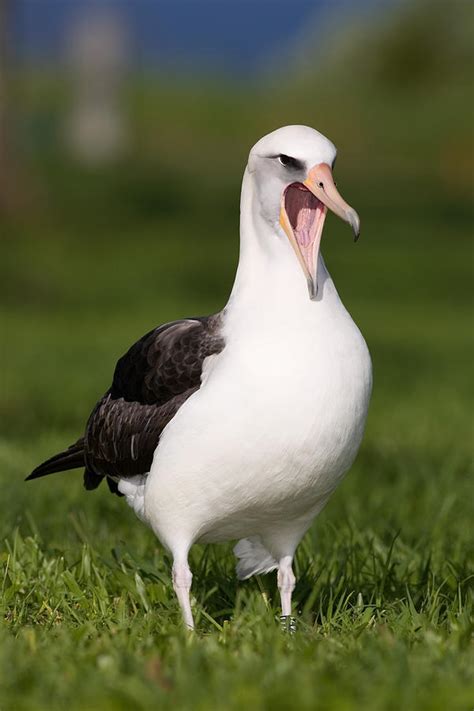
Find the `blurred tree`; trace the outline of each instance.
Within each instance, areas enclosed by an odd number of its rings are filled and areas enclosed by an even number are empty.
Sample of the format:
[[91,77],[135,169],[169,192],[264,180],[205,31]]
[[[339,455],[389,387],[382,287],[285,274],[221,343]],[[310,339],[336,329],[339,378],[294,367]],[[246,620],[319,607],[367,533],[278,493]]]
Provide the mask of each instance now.
[[7,0],[0,0],[0,207],[4,209],[9,201],[8,195],[9,193],[8,180],[7,153],[8,149],[7,130],[7,82],[6,75],[7,53]]
[[26,194],[24,188],[24,182],[20,179],[18,161],[13,145],[11,122],[11,111],[8,76],[9,60],[9,23],[11,4],[11,0],[0,0],[0,211],[9,213],[16,212],[24,205]]

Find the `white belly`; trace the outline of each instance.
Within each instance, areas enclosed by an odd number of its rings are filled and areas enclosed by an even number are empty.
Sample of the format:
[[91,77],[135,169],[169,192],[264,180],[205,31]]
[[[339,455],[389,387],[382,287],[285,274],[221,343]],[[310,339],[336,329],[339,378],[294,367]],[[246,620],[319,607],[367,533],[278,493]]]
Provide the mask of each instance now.
[[330,318],[331,327],[328,333],[303,329],[283,333],[280,340],[266,339],[259,333],[234,347],[231,343],[209,366],[202,388],[186,402],[163,433],[147,483],[145,499],[146,517],[163,542],[180,533],[192,540],[225,540],[260,534],[277,525],[298,520],[303,529],[323,505],[353,461],[362,438],[371,388],[370,358],[364,340],[345,310],[338,321]]

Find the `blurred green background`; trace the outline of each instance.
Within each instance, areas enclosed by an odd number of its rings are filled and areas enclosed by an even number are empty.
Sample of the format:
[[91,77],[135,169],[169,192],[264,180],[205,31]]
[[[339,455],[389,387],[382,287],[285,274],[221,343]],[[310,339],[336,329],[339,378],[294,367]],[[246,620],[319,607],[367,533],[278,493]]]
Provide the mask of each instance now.
[[[99,708],[151,708],[155,685],[162,704],[207,708],[205,699],[221,699],[222,707],[315,708],[318,687],[323,708],[417,708],[467,708],[473,705],[471,618],[473,488],[472,483],[472,300],[473,14],[471,2],[419,2],[395,4],[371,19],[363,14],[321,36],[309,33],[303,54],[273,67],[254,80],[128,72],[112,98],[127,136],[102,157],[70,140],[71,115],[82,93],[70,71],[14,65],[0,84],[6,88],[0,121],[7,152],[0,151],[0,280],[1,310],[0,453],[2,560],[6,643],[3,689],[5,708],[44,708],[53,692],[72,708],[92,707],[77,671],[82,663]],[[25,485],[22,479],[38,462],[78,438],[93,404],[109,385],[116,360],[142,333],[167,320],[219,311],[229,294],[238,257],[238,211],[240,182],[249,149],[262,134],[289,123],[310,124],[329,137],[338,147],[336,178],[341,192],[362,217],[362,238],[355,247],[344,225],[329,217],[321,249],[344,302],[367,340],[374,364],[374,393],[364,442],[357,463],[308,536],[298,565],[306,571],[295,597],[307,612],[306,638],[293,657],[309,671],[303,679],[279,641],[247,640],[256,618],[240,628],[232,642],[212,639],[212,629],[233,616],[236,592],[229,549],[215,548],[208,568],[198,548],[194,587],[205,608],[216,624],[200,619],[209,636],[198,654],[172,625],[163,633],[160,661],[166,672],[142,673],[151,648],[140,620],[150,614],[136,589],[123,591],[127,627],[137,625],[136,637],[126,642],[96,606],[83,607],[84,619],[68,615],[71,592],[51,569],[59,559],[86,590],[88,585],[77,566],[84,546],[90,546],[99,571],[110,550],[120,543],[151,586],[153,565],[169,583],[169,572],[153,537],[105,487],[86,495],[79,474],[66,474]],[[380,639],[362,642],[353,627],[331,628],[322,611],[333,594],[342,596],[344,610],[353,614],[350,590],[374,606]],[[309,647],[320,644],[317,626],[358,648],[360,664],[333,650],[334,668]],[[91,617],[97,620],[76,646],[81,661],[53,683],[53,667],[76,648],[70,635]],[[274,589],[266,578],[245,587],[263,627],[272,624],[258,606],[262,585]],[[275,697],[242,668],[246,656],[270,677]],[[268,668],[258,655],[274,641],[288,666]],[[435,618],[422,618],[436,590],[441,602]],[[11,562],[15,529],[21,538],[16,571]],[[233,644],[256,646],[231,663]],[[146,632],[159,639],[162,620],[152,619]],[[122,594],[123,581],[103,594],[109,602]],[[170,595],[164,617],[179,620]],[[221,687],[233,690],[235,703],[217,696]],[[106,654],[103,629],[117,637]],[[297,677],[299,686],[291,701],[287,691]],[[387,565],[371,569],[378,552]],[[99,660],[105,653],[108,681]],[[182,640],[170,648],[169,634]]]

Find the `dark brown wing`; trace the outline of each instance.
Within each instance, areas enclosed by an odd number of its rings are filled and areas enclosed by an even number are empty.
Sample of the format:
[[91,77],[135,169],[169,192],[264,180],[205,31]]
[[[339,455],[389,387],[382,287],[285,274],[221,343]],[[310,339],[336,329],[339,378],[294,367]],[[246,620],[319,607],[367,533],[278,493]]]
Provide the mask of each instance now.
[[181,320],[162,326],[147,334],[131,347],[117,363],[111,388],[97,404],[88,421],[85,436],[85,454],[86,470],[84,478],[86,488],[95,488],[103,477],[107,477],[112,490],[116,490],[115,480],[148,472],[162,431],[188,397],[199,389],[203,363],[206,357],[221,351],[224,345],[220,332],[220,316],[213,316],[206,318]]
[[117,485],[118,479],[148,473],[162,431],[185,401],[200,388],[203,363],[206,357],[220,352],[225,345],[221,335],[221,314],[208,317],[182,320],[166,324],[148,333],[133,345],[117,363],[111,387],[95,407],[87,423],[85,435],[69,448],[55,455],[36,467],[26,480],[34,479],[58,472],[79,468],[85,465],[84,484],[87,489],[96,488],[105,476],[112,492],[118,493]]

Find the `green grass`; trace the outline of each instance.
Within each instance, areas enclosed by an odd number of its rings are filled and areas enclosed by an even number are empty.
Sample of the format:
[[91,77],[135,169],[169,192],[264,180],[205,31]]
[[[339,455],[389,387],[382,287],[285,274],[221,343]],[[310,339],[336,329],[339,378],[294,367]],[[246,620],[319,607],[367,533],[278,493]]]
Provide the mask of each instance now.
[[[52,108],[65,99],[55,81],[37,79],[23,95],[24,111],[46,142],[34,147],[29,176],[35,197],[30,211],[15,221],[1,220],[0,531],[0,711],[172,709],[312,709],[344,711],[468,711],[474,707],[472,403],[472,256],[469,195],[471,130],[465,99],[467,22],[458,21],[457,40],[435,45],[436,52],[418,52],[418,32],[426,32],[426,11],[406,24],[411,32],[385,30],[358,44],[349,37],[321,76],[302,73],[300,83],[280,80],[263,94],[242,88],[225,93],[210,84],[183,90],[166,84],[132,86],[131,111],[136,129],[132,155],[121,165],[95,172],[70,165],[47,140],[59,118]],[[374,390],[364,442],[352,470],[302,542],[296,556],[298,631],[294,636],[281,632],[275,575],[237,583],[231,545],[193,548],[191,558],[196,634],[184,631],[171,585],[169,559],[152,534],[107,487],[85,493],[79,473],[60,474],[27,484],[22,479],[37,463],[76,439],[95,401],[109,385],[114,363],[135,339],[162,321],[216,311],[226,302],[237,260],[237,219],[240,176],[250,142],[270,129],[294,121],[318,126],[339,144],[337,178],[342,194],[361,213],[363,232],[355,248],[346,226],[329,216],[322,245],[326,261],[345,303],[367,339],[374,363]],[[455,16],[430,12],[428,21],[445,27]]]
[[34,464],[76,438],[96,397],[107,387],[114,361],[129,343],[152,325],[176,317],[219,309],[229,288],[236,259],[236,216],[222,217],[222,223],[193,233],[193,223],[202,221],[213,203],[204,197],[202,206],[138,222],[133,234],[125,223],[102,235],[92,216],[86,233],[71,223],[67,232],[53,222],[10,227],[4,251],[2,288],[9,307],[4,314],[1,465],[2,496],[1,603],[0,699],[2,709],[244,708],[353,709],[469,709],[474,701],[472,626],[472,481],[470,436],[472,385],[470,376],[469,223],[435,214],[429,218],[383,222],[363,204],[364,237],[356,248],[335,219],[329,220],[324,244],[328,263],[344,299],[368,340],[374,360],[375,387],[366,436],[354,467],[300,547],[296,558],[298,631],[293,637],[279,631],[278,598],[274,575],[237,584],[230,546],[195,547],[191,557],[196,635],[184,632],[170,580],[170,562],[150,531],[141,524],[123,502],[106,491],[84,492],[78,472],[26,484],[22,480]]

